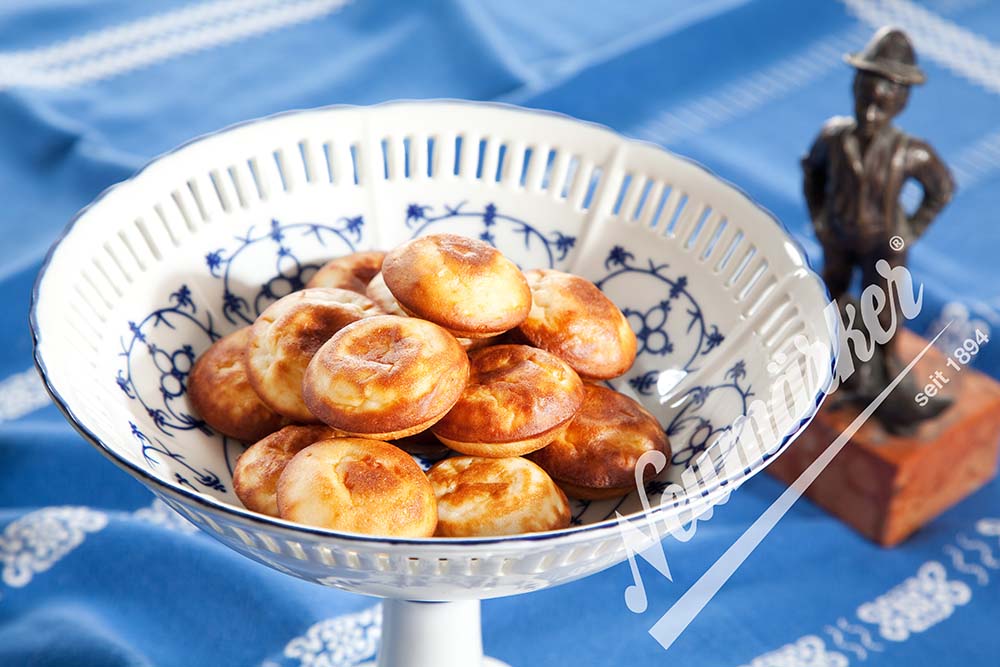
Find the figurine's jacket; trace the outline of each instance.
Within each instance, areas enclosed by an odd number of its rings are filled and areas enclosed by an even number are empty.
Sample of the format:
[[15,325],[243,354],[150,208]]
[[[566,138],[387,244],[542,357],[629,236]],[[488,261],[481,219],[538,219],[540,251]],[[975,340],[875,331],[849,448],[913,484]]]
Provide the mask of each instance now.
[[[936,215],[949,201],[954,191],[954,183],[948,169],[925,142],[909,136],[890,125],[875,135],[864,156],[854,131],[855,120],[844,117],[837,117],[827,121],[803,162],[805,198],[821,240],[835,242],[862,252],[886,243],[889,238],[898,234],[909,240],[920,236]],[[899,200],[904,183],[912,177],[923,186],[924,196],[918,211],[908,217]]]

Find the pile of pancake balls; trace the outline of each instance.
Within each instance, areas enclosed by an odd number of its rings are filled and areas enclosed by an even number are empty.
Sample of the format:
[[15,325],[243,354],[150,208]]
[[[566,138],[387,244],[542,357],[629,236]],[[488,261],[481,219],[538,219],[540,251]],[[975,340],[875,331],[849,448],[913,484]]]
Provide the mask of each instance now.
[[[488,243],[442,233],[418,238],[387,252],[360,252],[329,261],[303,288],[267,306],[252,325],[219,339],[197,359],[187,382],[192,408],[219,433],[253,444],[239,458],[234,471],[235,494],[251,511],[325,529],[382,536],[421,537],[497,536],[562,529],[570,524],[568,497],[599,499],[623,496],[635,487],[635,463],[643,453],[656,449],[669,457],[669,445],[660,423],[637,402],[597,383],[625,374],[636,356],[636,339],[625,316],[591,281],[557,270],[522,270]],[[425,472],[410,454],[442,459]]]

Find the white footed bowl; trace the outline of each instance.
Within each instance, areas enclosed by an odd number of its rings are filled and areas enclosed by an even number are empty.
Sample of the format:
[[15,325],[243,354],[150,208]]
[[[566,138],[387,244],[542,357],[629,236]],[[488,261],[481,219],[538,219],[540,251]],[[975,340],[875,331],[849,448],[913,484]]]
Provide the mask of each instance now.
[[734,188],[697,166],[652,145],[630,141],[604,128],[557,115],[495,105],[452,102],[404,102],[365,108],[330,108],[282,114],[205,136],[155,160],[131,179],[110,189],[76,218],[53,248],[38,279],[31,313],[37,363],[49,390],[67,417],[102,453],[210,535],[246,556],[297,577],[362,593],[414,600],[470,600],[525,592],[586,576],[626,557],[615,512],[645,527],[637,493],[619,501],[575,502],[571,528],[548,533],[490,539],[385,539],[304,527],[244,510],[232,492],[231,473],[243,445],[213,433],[191,410],[184,390],[195,357],[218,337],[251,322],[269,303],[304,284],[323,261],[355,250],[390,247],[423,233],[452,232],[488,240],[524,268],[553,267],[577,273],[597,283],[627,314],[638,335],[640,355],[630,373],[611,384],[640,400],[661,420],[673,446],[671,465],[646,489],[656,517],[699,515],[786,447],[816,411],[829,377],[812,375],[787,390],[792,421],[753,459],[725,466],[735,447],[708,463],[724,473],[694,493],[659,504],[661,492],[716,441],[758,396],[766,399],[784,369],[805,361],[790,340],[797,333],[826,347],[826,371],[836,358],[825,290],[800,251],[771,216]]

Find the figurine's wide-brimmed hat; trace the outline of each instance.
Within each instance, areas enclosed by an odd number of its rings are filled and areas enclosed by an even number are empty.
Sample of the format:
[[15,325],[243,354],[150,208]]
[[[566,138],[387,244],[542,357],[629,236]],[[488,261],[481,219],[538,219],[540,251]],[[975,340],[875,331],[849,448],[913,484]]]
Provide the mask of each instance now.
[[916,64],[916,55],[908,36],[899,28],[884,27],[878,30],[861,52],[845,55],[844,60],[857,69],[875,73],[898,83],[908,85],[918,85],[926,82],[926,75]]

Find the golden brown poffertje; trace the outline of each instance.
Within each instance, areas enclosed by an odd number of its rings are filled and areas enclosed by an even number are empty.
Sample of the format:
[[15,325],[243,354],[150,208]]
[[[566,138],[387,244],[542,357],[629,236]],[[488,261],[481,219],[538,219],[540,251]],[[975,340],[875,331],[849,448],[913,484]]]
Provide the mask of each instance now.
[[471,352],[469,356],[471,368],[468,384],[452,410],[432,428],[433,433],[448,446],[461,453],[475,456],[496,457],[518,456],[543,447],[554,439],[576,414],[583,402],[583,384],[579,377],[564,361],[545,351],[522,345],[507,344],[494,346]]
[[221,434],[246,442],[255,442],[286,424],[287,420],[264,403],[251,386],[244,363],[245,350],[250,336],[250,327],[238,330],[218,340],[198,357],[187,379],[187,392],[194,410],[208,425]]
[[[665,433],[657,420],[636,401],[611,389],[587,383],[584,389],[585,395],[583,405],[566,430],[545,447],[528,455],[532,460],[549,473],[568,495],[583,499],[600,499],[623,496],[636,489],[635,470],[639,457],[650,451],[659,451],[669,459],[670,449]],[[649,481],[655,473],[653,466],[647,466],[643,472],[643,481]]]
[[265,437],[252,445],[238,458],[233,475],[234,491],[244,506],[253,511],[277,517],[278,511],[276,496],[277,482],[286,465],[299,451],[316,442],[335,437],[340,434],[324,425],[290,425]]
[[354,253],[329,261],[316,272],[306,285],[306,288],[321,287],[347,289],[364,295],[368,285],[375,275],[379,273],[386,253],[379,251],[364,251]]
[[425,430],[447,413],[462,394],[469,376],[469,360],[454,336],[435,324],[415,318],[385,315],[359,321],[344,328],[323,345],[307,368],[303,384],[304,399],[312,413],[325,424],[352,435],[386,440],[400,438]]
[[427,474],[437,499],[438,521],[436,535],[444,537],[489,536],[512,535],[561,529],[569,526],[570,510],[566,496],[542,469],[526,459],[517,457],[489,458],[459,456],[444,460],[432,467]]
[[458,336],[469,338],[482,338],[502,333],[515,327],[527,317],[531,304],[531,294],[523,275],[516,265],[491,246],[481,241],[450,234],[439,234],[419,238],[397,247],[387,254],[382,266],[383,279],[390,292],[408,314],[436,323]]
[[520,324],[518,331],[528,343],[559,356],[585,379],[609,379],[623,375],[632,365],[636,357],[637,340],[626,318],[619,308],[604,295],[596,285],[578,276],[554,270],[530,270],[525,272],[532,296],[532,307],[526,320]]
[[355,438],[335,438],[315,443],[297,453],[281,473],[277,489],[277,504],[281,518],[311,526],[341,531],[374,535],[408,537],[428,537],[433,535],[437,524],[437,505],[431,485],[418,464],[405,452],[385,442]]
[[316,351],[337,332],[347,325],[362,319],[381,314],[381,310],[367,297],[352,291],[333,288],[313,288],[294,292],[278,300],[263,311],[253,324],[247,348],[246,366],[251,384],[262,400],[271,408],[297,422],[318,422],[302,400],[302,379],[306,368]]

